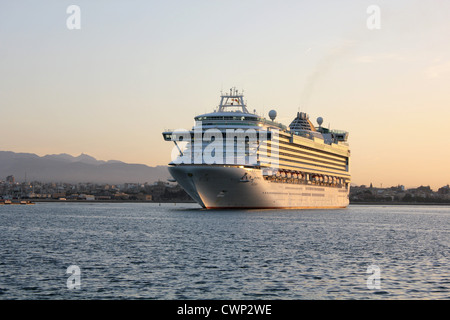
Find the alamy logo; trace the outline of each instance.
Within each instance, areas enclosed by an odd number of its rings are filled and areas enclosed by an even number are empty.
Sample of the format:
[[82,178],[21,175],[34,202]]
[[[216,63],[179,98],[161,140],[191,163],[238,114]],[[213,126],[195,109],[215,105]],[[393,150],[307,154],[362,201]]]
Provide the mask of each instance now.
[[71,290],[74,289],[80,289],[81,287],[81,272],[80,268],[76,265],[72,265],[67,268],[66,273],[70,275],[67,280],[67,288]]
[[69,30],[77,30],[81,29],[81,10],[79,6],[75,5],[71,5],[67,7],[66,12],[66,13],[71,15],[66,19],[66,25]]
[[371,274],[368,278],[366,284],[367,284],[367,288],[371,290],[377,289],[377,290],[381,289],[381,272],[379,267],[375,265],[370,265],[367,270],[366,272],[367,274]]
[[381,17],[380,13],[381,11],[379,6],[375,5],[371,5],[366,9],[367,14],[371,14],[370,15],[367,19],[366,24],[368,29],[370,30],[381,29]]
[[171,133],[171,139],[175,144],[171,155],[173,164],[215,164],[238,165],[256,165],[259,161],[276,169],[279,163],[278,140],[279,134],[278,130],[270,130],[270,131],[250,129],[227,129],[222,131],[214,128],[203,130],[201,121],[197,121],[192,131],[181,129],[176,130]]

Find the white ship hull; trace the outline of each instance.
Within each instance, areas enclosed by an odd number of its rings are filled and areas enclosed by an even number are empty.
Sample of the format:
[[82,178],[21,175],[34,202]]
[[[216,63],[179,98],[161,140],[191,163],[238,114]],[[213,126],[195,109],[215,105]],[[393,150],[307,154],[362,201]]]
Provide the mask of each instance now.
[[305,184],[298,181],[284,182],[264,179],[261,170],[249,168],[228,166],[194,165],[180,165],[168,167],[173,177],[185,190],[189,195],[203,207],[208,209],[229,208],[269,208],[306,209],[345,208],[349,205],[348,188],[325,185]]

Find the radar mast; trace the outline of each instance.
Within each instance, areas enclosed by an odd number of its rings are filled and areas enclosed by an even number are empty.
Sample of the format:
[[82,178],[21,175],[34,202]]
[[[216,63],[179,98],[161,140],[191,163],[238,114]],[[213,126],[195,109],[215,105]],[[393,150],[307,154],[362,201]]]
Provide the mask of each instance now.
[[243,98],[243,94],[239,92],[236,88],[231,88],[229,94],[222,94],[218,112],[227,112],[226,108],[236,108],[241,109],[243,113],[249,113],[244,102]]

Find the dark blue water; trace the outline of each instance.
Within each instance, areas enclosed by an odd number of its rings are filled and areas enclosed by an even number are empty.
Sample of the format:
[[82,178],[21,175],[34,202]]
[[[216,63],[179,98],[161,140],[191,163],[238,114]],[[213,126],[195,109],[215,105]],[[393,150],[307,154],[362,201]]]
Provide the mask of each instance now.
[[[192,204],[110,204],[39,203],[33,206],[0,206],[0,299],[446,299],[450,298],[449,254],[450,234],[450,208],[442,206],[354,206],[341,210],[284,210],[212,211],[202,210]],[[80,268],[79,289],[69,289],[67,268],[75,264]],[[366,272],[372,264],[379,268],[379,287],[368,287],[367,279],[375,274]]]

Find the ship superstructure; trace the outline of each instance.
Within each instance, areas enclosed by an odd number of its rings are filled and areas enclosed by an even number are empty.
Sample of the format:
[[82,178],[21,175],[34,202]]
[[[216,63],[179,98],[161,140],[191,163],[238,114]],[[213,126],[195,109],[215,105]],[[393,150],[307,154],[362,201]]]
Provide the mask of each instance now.
[[243,95],[235,89],[231,89],[229,93],[222,94],[220,103],[214,112],[195,116],[195,126],[190,130],[168,130],[162,133],[165,140],[174,142],[176,155],[169,165],[169,170],[174,179],[181,185],[192,198],[205,208],[340,208],[347,207],[350,181],[349,165],[350,153],[347,141],[348,133],[344,131],[332,130],[322,127],[323,118],[317,118],[318,127],[314,126],[305,112],[299,112],[289,126],[276,122],[276,111],[272,110],[268,113],[270,120],[248,111]]

